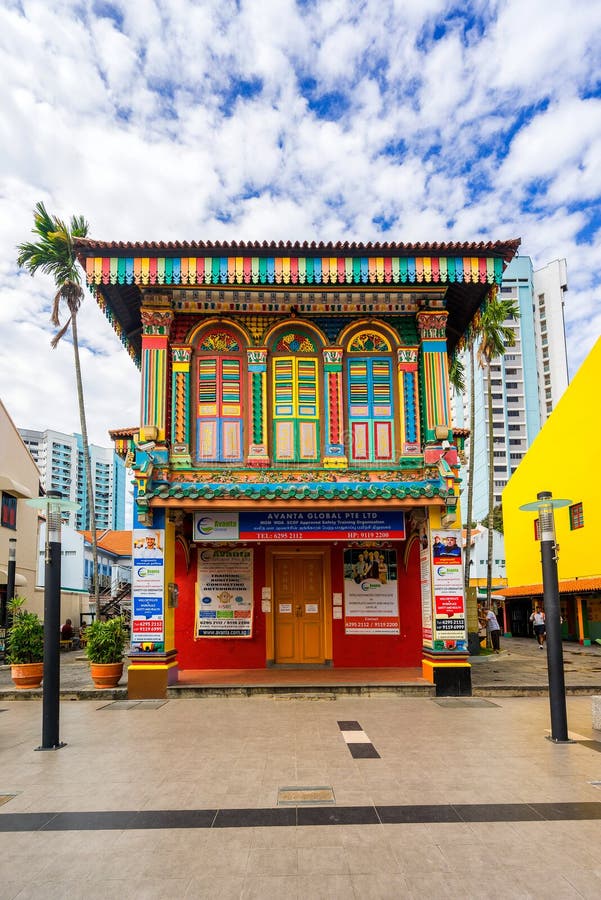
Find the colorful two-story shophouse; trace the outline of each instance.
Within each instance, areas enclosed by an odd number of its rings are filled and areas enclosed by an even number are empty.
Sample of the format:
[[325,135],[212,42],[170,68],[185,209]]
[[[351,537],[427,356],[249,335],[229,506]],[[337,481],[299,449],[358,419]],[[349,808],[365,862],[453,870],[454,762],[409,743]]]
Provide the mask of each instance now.
[[441,693],[471,693],[458,514],[459,465],[462,437],[452,430],[449,397],[449,363],[480,311],[494,293],[520,241],[445,244],[253,243],[115,243],[86,239],[76,245],[90,288],[141,372],[141,413],[136,428],[113,432],[118,451],[126,456],[135,481],[134,568],[130,696],[163,696],[182,670],[257,669],[268,667],[416,667]]

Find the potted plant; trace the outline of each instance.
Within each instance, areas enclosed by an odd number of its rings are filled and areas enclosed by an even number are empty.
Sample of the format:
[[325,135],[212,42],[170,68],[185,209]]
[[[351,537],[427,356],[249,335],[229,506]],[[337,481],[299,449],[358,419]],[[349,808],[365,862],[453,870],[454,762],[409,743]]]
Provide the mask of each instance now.
[[123,672],[123,657],[125,646],[129,637],[128,631],[123,617],[116,617],[103,621],[96,619],[86,630],[87,640],[86,653],[90,663],[90,670],[92,679],[96,688],[109,688],[117,686]]
[[8,603],[8,609],[13,621],[8,631],[8,649],[7,658],[11,665],[11,674],[17,690],[39,688],[43,677],[44,627],[37,614],[25,610],[23,597],[15,597]]

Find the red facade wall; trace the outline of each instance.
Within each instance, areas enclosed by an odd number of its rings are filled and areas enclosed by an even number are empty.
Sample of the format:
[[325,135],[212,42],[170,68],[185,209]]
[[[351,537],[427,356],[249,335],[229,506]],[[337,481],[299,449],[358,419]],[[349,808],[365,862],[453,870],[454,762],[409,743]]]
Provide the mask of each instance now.
[[[249,639],[221,639],[217,638],[194,640],[195,587],[197,572],[197,550],[191,549],[189,571],[181,545],[176,544],[175,579],[179,586],[179,605],[175,612],[175,641],[181,669],[215,669],[266,668],[265,617],[261,610],[261,589],[265,582],[265,545],[254,545],[254,608],[253,637]],[[405,564],[406,543],[397,544],[399,602],[401,635],[344,635],[344,619],[333,621],[333,664],[338,667],[412,667],[421,665],[421,610],[418,541],[413,541]],[[331,553],[331,590],[344,594],[343,565],[343,546],[333,546]]]
[[[398,559],[398,579],[400,622],[401,635],[344,635],[344,620],[333,620],[333,643],[334,665],[340,667],[408,667],[421,666],[421,607],[419,569],[419,551],[418,542],[414,540],[409,556],[407,570],[404,563],[405,543],[396,544]],[[332,592],[344,592],[343,567],[343,547],[333,547],[332,552]]]

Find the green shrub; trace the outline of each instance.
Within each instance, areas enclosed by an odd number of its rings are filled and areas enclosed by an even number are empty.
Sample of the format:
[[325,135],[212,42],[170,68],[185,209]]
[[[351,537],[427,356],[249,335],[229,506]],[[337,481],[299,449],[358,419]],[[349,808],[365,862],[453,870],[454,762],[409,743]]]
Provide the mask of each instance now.
[[87,628],[86,633],[87,638],[86,653],[90,662],[97,664],[117,663],[122,661],[125,646],[129,638],[129,634],[123,617],[117,617],[104,621],[96,620]]
[[42,662],[44,653],[44,626],[37,614],[26,611],[23,606],[24,598],[16,597],[7,605],[12,616],[12,624],[8,630],[7,653],[7,660],[12,664],[17,665]]

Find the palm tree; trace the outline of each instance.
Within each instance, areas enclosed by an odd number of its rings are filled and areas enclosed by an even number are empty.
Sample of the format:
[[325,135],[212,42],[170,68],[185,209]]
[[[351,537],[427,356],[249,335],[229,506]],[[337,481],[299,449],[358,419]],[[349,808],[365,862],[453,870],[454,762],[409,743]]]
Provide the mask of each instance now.
[[467,501],[467,513],[466,536],[464,560],[465,567],[464,572],[464,580],[466,596],[469,588],[470,578],[471,544],[473,501],[473,493],[475,458],[474,448],[475,432],[475,342],[479,332],[480,322],[472,322],[472,329],[468,343],[469,349],[470,371],[470,444],[468,468]]
[[496,293],[482,312],[480,328],[481,339],[478,351],[478,361],[481,368],[486,371],[488,415],[489,485],[488,544],[487,577],[487,604],[490,608],[492,583],[493,539],[494,483],[494,453],[491,367],[493,360],[503,356],[507,347],[515,346],[515,332],[511,326],[504,323],[508,320],[516,319],[520,316],[518,303],[512,299],[500,299]]
[[60,307],[62,302],[68,307],[69,318],[52,339],[51,345],[54,349],[71,326],[83,453],[87,490],[88,512],[88,527],[92,530],[93,586],[97,619],[100,615],[96,522],[92,478],[78,343],[77,314],[84,296],[73,245],[73,239],[87,236],[89,228],[87,221],[81,216],[72,216],[69,226],[56,216],[50,216],[43,203],[39,202],[35,206],[32,232],[37,240],[18,244],[18,265],[25,268],[33,276],[39,270],[53,276],[56,289],[50,322],[56,327],[60,327]]

